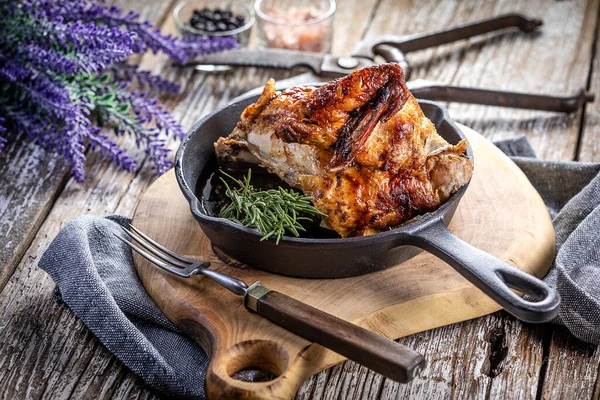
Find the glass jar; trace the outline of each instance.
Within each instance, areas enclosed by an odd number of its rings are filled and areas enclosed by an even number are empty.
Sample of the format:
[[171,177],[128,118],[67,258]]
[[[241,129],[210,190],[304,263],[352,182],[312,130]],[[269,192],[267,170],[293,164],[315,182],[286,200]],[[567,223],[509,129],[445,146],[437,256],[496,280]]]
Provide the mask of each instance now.
[[334,16],[336,9],[336,0],[306,0],[301,2],[290,0],[255,0],[255,10],[257,18],[257,46],[265,48],[279,48],[317,52],[330,52],[331,48]]
[[[255,13],[251,6],[244,2],[231,0],[227,1],[221,0],[185,0],[178,4],[173,11],[173,16],[176,24],[182,35],[193,35],[203,37],[233,37],[243,48],[248,45],[251,29],[255,22]],[[234,19],[239,16],[240,20],[243,19],[240,26],[234,29],[230,29],[221,31],[216,31],[213,23],[205,29],[197,29],[193,24],[194,13],[196,10],[200,11],[206,8],[213,11],[218,10],[231,13]],[[225,27],[228,21],[223,21]]]

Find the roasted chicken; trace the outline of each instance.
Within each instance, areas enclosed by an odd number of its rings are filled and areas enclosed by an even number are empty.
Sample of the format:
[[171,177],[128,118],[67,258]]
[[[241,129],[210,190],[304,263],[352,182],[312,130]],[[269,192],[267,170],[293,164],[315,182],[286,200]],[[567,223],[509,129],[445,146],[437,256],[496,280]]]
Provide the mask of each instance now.
[[402,69],[398,64],[385,64],[358,70],[347,76],[330,82],[319,88],[293,87],[277,93],[274,80],[269,80],[257,102],[246,108],[233,132],[226,138],[220,138],[214,145],[219,162],[228,164],[240,162],[260,164],[292,186],[313,197],[315,207],[329,216],[325,222],[343,237],[373,234],[397,225],[416,216],[436,209],[472,177],[473,164],[464,154],[468,145],[463,141],[453,146],[438,135],[434,125],[423,113],[418,103],[407,88]]

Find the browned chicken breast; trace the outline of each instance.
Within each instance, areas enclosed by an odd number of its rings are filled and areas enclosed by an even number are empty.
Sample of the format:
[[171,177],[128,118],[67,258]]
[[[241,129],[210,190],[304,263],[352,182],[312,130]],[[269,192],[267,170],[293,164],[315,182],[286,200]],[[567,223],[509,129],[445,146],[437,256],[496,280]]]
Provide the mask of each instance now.
[[453,146],[438,135],[432,122],[425,117],[416,100],[407,89],[402,69],[396,64],[384,64],[358,70],[347,76],[333,81],[319,88],[295,87],[279,92],[275,91],[275,82],[270,79],[258,101],[245,109],[237,126],[228,137],[219,139],[215,146],[217,156],[220,162],[242,162],[259,164],[288,183],[314,198],[314,206],[328,216],[326,223],[343,237],[373,234],[394,226],[416,216],[436,209],[472,177],[472,162],[464,154],[468,145],[463,141]]

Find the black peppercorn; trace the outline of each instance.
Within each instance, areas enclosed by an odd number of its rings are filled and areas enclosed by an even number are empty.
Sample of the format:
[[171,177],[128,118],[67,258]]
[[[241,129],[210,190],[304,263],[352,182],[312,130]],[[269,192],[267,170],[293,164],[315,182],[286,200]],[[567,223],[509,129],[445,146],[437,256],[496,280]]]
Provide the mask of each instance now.
[[194,10],[191,18],[189,24],[193,27],[198,30],[209,32],[222,32],[237,29],[245,24],[245,17],[242,15],[238,15],[229,10],[222,10],[218,8],[212,10],[207,7],[205,7],[200,10]]

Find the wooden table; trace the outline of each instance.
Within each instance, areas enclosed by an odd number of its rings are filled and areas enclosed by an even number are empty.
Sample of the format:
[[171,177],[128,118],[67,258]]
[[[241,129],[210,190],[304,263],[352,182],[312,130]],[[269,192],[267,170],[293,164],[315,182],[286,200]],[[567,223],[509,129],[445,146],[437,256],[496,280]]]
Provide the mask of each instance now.
[[[27,143],[18,143],[11,136],[0,162],[0,388],[4,398],[154,398],[159,396],[123,366],[64,304],[58,304],[52,294],[54,282],[36,266],[40,256],[63,225],[79,214],[132,214],[139,196],[153,179],[146,168],[130,176],[92,154],[89,158],[90,175],[84,185],[75,184],[63,162]],[[358,39],[384,33],[414,33],[513,11],[528,13],[545,21],[540,35],[508,33],[453,44],[409,55],[415,69],[412,76],[454,84],[565,95],[584,87],[596,93],[600,87],[599,0],[563,1],[520,0],[460,1],[338,0],[333,50],[337,54],[345,54]],[[600,397],[600,352],[597,347],[577,341],[563,328],[550,325],[527,325],[502,312],[486,317],[425,332],[400,340],[424,354],[430,363],[420,378],[407,385],[400,385],[348,361],[309,379],[298,392],[297,398],[357,399],[498,397],[587,399]],[[600,98],[580,112],[569,115],[450,104],[451,116],[494,140],[526,134],[541,158],[600,162]],[[199,118],[239,94],[265,83],[269,77],[280,79],[299,73],[265,69],[238,69],[225,75],[212,75],[171,67],[164,57],[149,55],[139,61],[147,68],[180,81],[186,91],[177,99],[169,100],[175,115],[187,129]],[[167,31],[175,31],[170,13],[175,0],[116,0],[117,5],[135,9]],[[133,141],[125,141],[125,147],[135,152]],[[143,154],[138,153],[136,161],[143,164]]]

